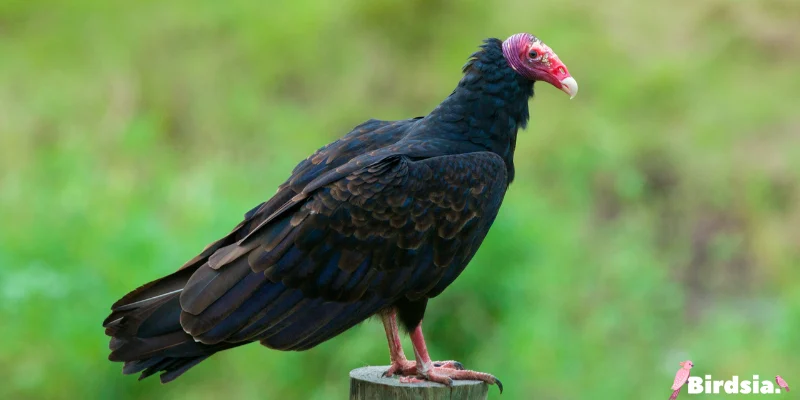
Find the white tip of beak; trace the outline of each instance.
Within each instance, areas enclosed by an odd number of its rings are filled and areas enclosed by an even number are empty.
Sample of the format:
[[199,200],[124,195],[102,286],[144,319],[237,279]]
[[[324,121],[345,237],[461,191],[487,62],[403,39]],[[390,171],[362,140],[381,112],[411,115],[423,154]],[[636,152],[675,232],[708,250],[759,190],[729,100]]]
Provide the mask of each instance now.
[[560,81],[562,86],[561,90],[568,94],[571,100],[578,92],[578,83],[573,77],[568,77]]

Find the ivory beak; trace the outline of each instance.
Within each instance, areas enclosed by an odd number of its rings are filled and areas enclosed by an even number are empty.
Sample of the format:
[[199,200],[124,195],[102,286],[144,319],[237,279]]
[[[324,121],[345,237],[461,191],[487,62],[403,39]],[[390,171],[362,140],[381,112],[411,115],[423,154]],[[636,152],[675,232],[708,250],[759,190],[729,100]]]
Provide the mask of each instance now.
[[561,85],[562,85],[561,90],[570,96],[570,99],[574,98],[578,91],[578,84],[575,79],[571,77],[567,77],[560,81]]

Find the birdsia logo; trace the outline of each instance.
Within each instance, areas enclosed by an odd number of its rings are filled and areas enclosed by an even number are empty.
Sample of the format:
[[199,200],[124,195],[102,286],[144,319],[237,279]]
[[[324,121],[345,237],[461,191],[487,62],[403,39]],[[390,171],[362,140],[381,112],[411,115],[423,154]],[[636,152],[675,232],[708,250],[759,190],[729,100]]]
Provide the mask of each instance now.
[[789,392],[790,390],[785,380],[779,375],[774,376],[777,389],[771,380],[765,380],[759,381],[759,375],[753,375],[751,380],[740,380],[738,376],[734,376],[729,380],[712,380],[712,375],[705,375],[705,379],[695,376],[690,376],[690,371],[694,365],[691,360],[687,360],[680,363],[681,368],[677,372],[671,389],[674,390],[668,400],[676,400],[680,393],[682,387],[686,384],[688,394],[780,394],[782,390]]
[[[688,394],[780,394],[783,390],[770,380],[761,380],[758,375],[753,375],[751,380],[741,379],[737,376],[732,376],[730,380],[712,380],[712,375],[705,375],[704,378],[696,376],[690,376],[686,384]],[[780,386],[785,386],[779,384],[784,380],[778,376],[776,380]],[[787,392],[789,387],[784,387]]]

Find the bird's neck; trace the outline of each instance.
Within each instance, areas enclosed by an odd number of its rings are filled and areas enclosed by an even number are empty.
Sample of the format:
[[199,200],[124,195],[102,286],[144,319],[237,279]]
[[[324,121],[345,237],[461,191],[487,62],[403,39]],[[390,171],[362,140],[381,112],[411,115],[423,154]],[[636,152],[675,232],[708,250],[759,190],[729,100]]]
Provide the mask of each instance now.
[[533,83],[522,77],[511,68],[503,56],[501,47],[502,43],[499,39],[489,39],[470,59],[464,68],[464,76],[452,94],[435,109],[427,118],[442,130],[435,134],[446,136],[448,140],[470,141],[478,149],[495,152],[503,158],[507,165],[509,184],[514,176],[513,157],[518,129],[526,127],[529,117],[528,100],[533,94]]

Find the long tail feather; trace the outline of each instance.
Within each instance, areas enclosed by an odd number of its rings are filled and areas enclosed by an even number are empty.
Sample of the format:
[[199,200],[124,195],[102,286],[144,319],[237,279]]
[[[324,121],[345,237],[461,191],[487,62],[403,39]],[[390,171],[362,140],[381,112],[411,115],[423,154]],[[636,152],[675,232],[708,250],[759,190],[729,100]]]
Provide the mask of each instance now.
[[218,351],[238,346],[246,343],[224,343],[217,345],[206,345],[195,341],[193,337],[185,332],[180,323],[180,296],[191,275],[199,268],[195,265],[178,271],[166,277],[149,283],[133,291],[114,304],[111,315],[104,321],[105,333],[111,337],[109,346],[111,350],[110,361],[124,361],[123,374],[141,373],[140,379],[162,372],[160,376],[162,382],[169,382]]

